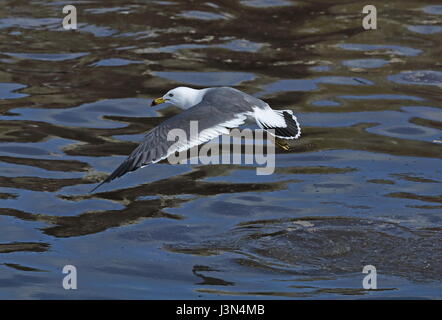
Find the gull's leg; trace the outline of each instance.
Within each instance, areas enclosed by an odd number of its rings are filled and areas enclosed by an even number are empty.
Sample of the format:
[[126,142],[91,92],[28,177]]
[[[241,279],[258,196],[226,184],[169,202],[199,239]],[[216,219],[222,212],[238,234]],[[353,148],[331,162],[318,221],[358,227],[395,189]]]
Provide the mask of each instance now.
[[286,151],[289,151],[290,149],[290,147],[288,143],[284,140],[275,138],[275,144],[279,146],[281,148]]

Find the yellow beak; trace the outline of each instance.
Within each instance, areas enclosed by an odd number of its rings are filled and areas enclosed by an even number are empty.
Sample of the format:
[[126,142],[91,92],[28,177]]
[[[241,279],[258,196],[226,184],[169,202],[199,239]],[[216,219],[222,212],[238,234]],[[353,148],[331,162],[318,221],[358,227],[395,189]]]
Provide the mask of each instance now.
[[155,106],[162,103],[166,102],[166,100],[161,97],[159,98],[157,98],[152,101],[151,106]]

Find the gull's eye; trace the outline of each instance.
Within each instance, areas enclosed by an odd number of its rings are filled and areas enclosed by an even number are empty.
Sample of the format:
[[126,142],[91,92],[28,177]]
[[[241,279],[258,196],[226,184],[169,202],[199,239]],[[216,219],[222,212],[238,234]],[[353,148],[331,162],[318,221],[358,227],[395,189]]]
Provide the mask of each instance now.
[[171,93],[167,95],[170,97],[171,97],[175,96]]

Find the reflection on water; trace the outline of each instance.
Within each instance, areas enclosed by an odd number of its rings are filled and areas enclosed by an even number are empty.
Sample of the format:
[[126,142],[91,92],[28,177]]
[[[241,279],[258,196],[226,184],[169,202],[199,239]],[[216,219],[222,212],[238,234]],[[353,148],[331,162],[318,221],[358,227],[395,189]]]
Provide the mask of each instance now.
[[[61,26],[62,1],[36,1],[12,5],[12,0],[0,8],[0,209],[0,298],[242,298],[276,297],[311,298],[372,297],[440,297],[441,278],[442,144],[440,46],[442,6],[432,0],[375,2],[379,13],[387,15],[377,21],[383,30],[365,31],[361,28],[361,4],[342,1],[323,1],[255,0],[220,3],[162,1],[77,2],[79,30],[66,32]],[[290,152],[278,150],[274,175],[256,176],[254,166],[222,165],[173,166],[163,162],[116,180],[92,195],[87,191],[120,163],[148,130],[180,111],[173,107],[149,108],[151,99],[180,84],[197,87],[231,85],[268,101],[275,109],[295,109],[303,126],[303,138],[292,143]],[[63,265],[74,264],[79,271],[79,290],[72,294],[61,287]],[[375,265],[379,274],[377,291],[362,289],[363,265]]]

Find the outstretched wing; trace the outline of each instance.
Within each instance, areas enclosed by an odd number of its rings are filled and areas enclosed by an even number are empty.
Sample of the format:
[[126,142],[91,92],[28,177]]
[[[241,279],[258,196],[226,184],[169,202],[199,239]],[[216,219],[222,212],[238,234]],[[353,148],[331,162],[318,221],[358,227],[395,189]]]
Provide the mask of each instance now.
[[[187,150],[197,145],[207,142],[220,135],[229,133],[229,128],[234,128],[243,124],[252,110],[249,104],[244,100],[232,99],[229,94],[236,95],[236,91],[230,92],[208,92],[200,103],[169,119],[147,132],[141,144],[136,148],[133,151],[123,163],[102,182],[90,192],[94,191],[103,184],[111,181],[129,172],[152,163],[158,162],[176,152]],[[180,129],[185,139],[181,137],[178,141],[168,141],[168,134],[174,129]],[[213,90],[220,91],[222,88]]]

